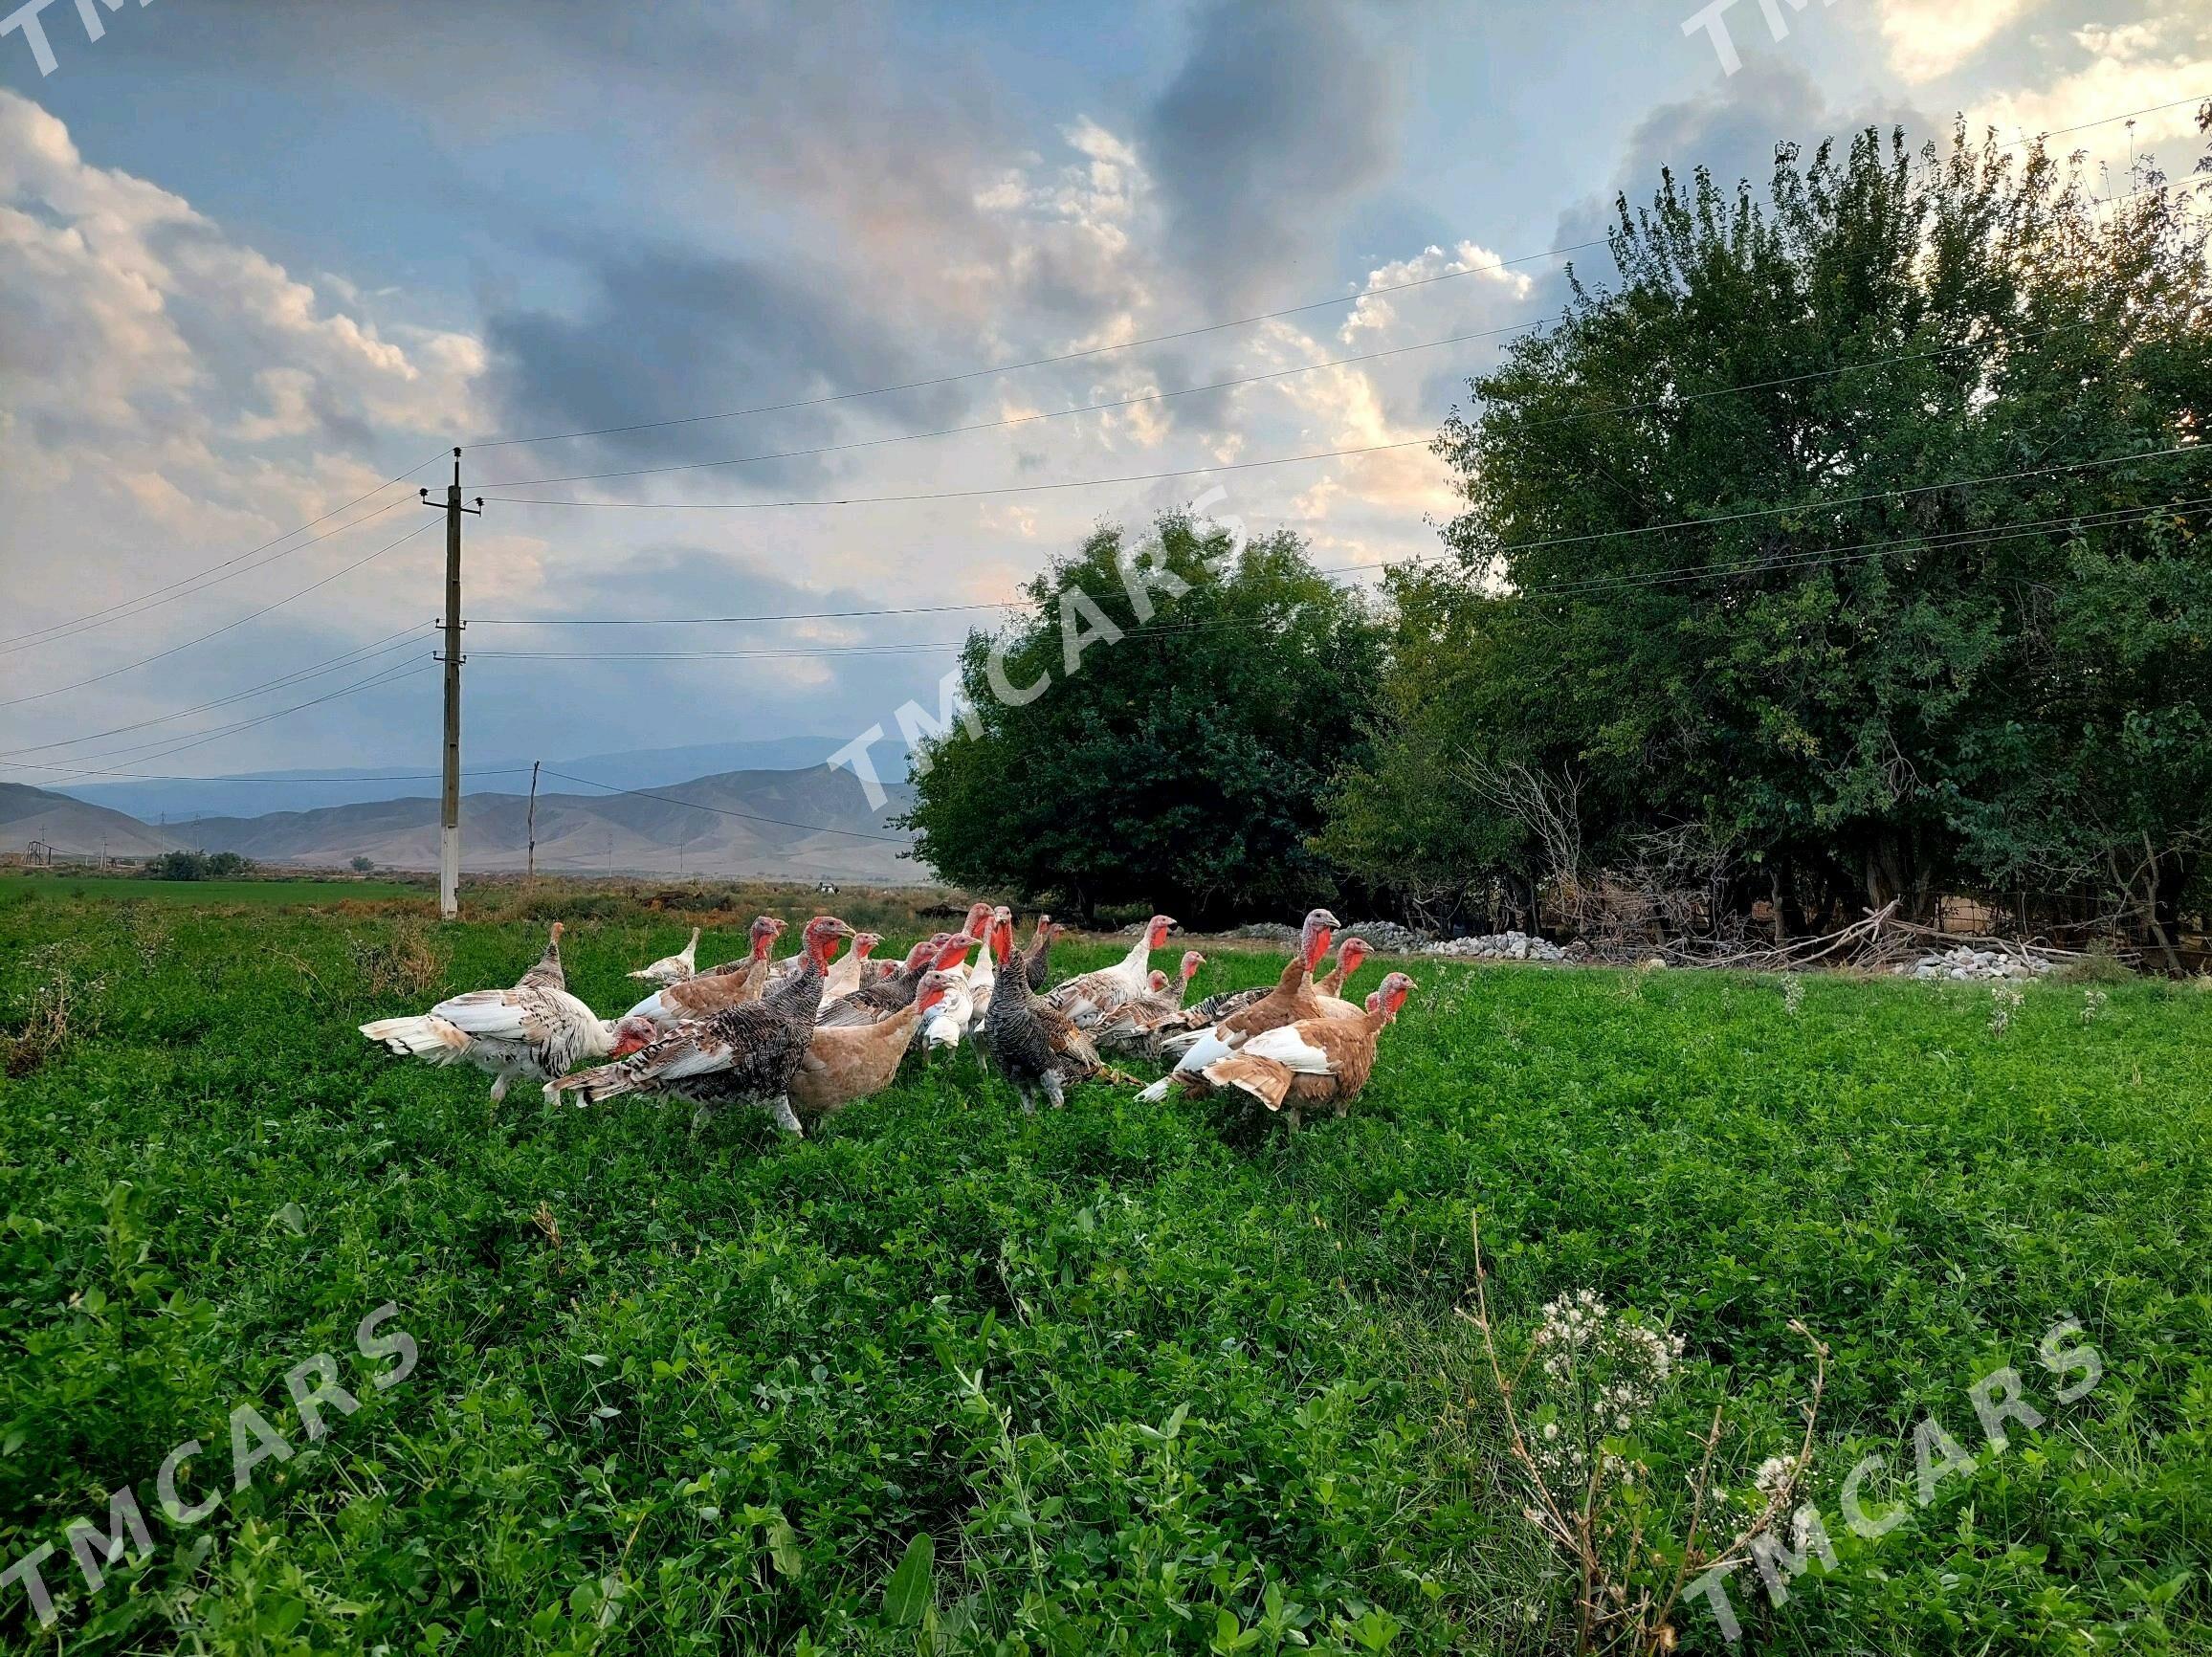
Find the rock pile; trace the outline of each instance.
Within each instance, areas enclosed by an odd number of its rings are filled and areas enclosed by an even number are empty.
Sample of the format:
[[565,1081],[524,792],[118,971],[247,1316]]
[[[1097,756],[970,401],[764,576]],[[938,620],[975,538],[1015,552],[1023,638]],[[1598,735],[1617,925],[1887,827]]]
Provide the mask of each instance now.
[[1427,945],[1423,953],[1465,959],[1490,961],[1528,961],[1561,962],[1568,959],[1562,950],[1544,939],[1516,931],[1463,938]]
[[2032,980],[2056,969],[2055,962],[2001,950],[1980,949],[1962,945],[1897,965],[1892,971],[1920,980]]

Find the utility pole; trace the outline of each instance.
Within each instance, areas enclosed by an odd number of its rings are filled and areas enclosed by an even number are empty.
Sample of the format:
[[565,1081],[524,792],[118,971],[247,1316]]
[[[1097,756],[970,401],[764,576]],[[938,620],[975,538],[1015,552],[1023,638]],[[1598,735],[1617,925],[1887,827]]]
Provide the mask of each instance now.
[[[453,448],[453,475],[444,505],[447,521],[446,602],[444,619],[443,777],[441,796],[439,896],[441,918],[458,919],[458,884],[460,866],[460,670],[463,659],[461,648],[461,519],[464,513],[481,514],[483,499],[478,497],[474,507],[463,506],[460,477],[460,447]],[[419,490],[425,504],[431,504],[429,488]]]
[[535,801],[542,761],[534,761],[526,823],[527,851],[526,878],[534,881],[535,868],[535,833],[534,829]]

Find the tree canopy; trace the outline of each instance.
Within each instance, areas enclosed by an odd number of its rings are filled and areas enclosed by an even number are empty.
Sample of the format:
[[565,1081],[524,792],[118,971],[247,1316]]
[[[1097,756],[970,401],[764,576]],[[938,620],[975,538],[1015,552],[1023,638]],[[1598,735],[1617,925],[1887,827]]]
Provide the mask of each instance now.
[[1480,414],[1453,415],[1438,442],[1467,502],[1445,533],[1457,567],[1395,576],[1396,624],[1376,743],[1338,778],[1321,848],[1377,882],[1434,891],[1504,873],[1554,873],[1535,812],[1498,779],[1541,780],[1572,807],[1580,847],[1601,866],[1692,842],[1726,868],[1737,893],[1796,907],[1925,897],[1950,881],[2006,891],[2099,891],[2169,921],[2212,836],[2212,464],[2202,442],[2212,411],[2212,300],[2202,216],[2149,173],[2106,202],[2039,150],[2021,160],[1958,136],[1918,153],[1869,129],[1842,149],[1779,150],[1766,196],[1666,175],[1648,209],[1620,204],[1609,287],[1575,280],[1565,320],[1511,346],[1497,370],[1471,382]]
[[1336,894],[1334,868],[1312,848],[1325,781],[1351,758],[1381,656],[1382,630],[1360,597],[1316,572],[1296,537],[1283,533],[1240,546],[1228,528],[1167,515],[1140,546],[1108,526],[1028,584],[1035,612],[997,634],[970,633],[960,674],[968,720],[918,746],[915,763],[917,853],[948,880],[1070,907],[1089,917],[1102,905],[1161,905],[1192,922],[1256,911],[1286,912]]

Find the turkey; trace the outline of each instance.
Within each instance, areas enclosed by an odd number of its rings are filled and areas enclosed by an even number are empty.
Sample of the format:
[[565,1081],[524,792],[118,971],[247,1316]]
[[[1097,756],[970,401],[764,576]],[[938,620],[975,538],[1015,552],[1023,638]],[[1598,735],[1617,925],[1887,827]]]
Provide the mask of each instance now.
[[1403,972],[1391,972],[1356,1020],[1325,1016],[1255,1033],[1238,1049],[1205,1067],[1204,1079],[1217,1087],[1241,1089],[1275,1113],[1287,1105],[1293,1130],[1299,1125],[1303,1110],[1328,1104],[1339,1117],[1365,1088],[1373,1070],[1379,1032],[1393,1022],[1415,983]]
[[803,934],[804,965],[784,984],[761,999],[679,1024],[617,1062],[564,1078],[552,1087],[584,1106],[632,1092],[665,1094],[689,1100],[695,1105],[694,1131],[701,1129],[715,1111],[731,1104],[764,1107],[786,1134],[804,1136],[788,1096],[795,1075],[809,1050],[829,960],[852,930],[841,919],[825,916],[809,920]]
[[643,1039],[653,1027],[643,1020],[606,1021],[566,991],[559,952],[563,924],[555,921],[544,956],[513,989],[473,991],[440,1002],[426,1015],[380,1020],[360,1026],[361,1034],[385,1046],[393,1055],[418,1057],[434,1064],[467,1063],[495,1076],[490,1098],[499,1102],[517,1077],[548,1083],[578,1061],[608,1056],[625,1040]]
[[753,922],[749,933],[750,954],[686,980],[664,986],[632,1007],[629,1016],[647,1019],[660,1029],[761,999],[768,981],[770,950],[786,924],[772,917],[761,916]]
[[1165,946],[1168,933],[1176,923],[1171,917],[1156,914],[1123,960],[1114,965],[1072,978],[1051,989],[1047,998],[1052,1005],[1070,1016],[1079,1027],[1091,1027],[1130,1002],[1147,995],[1150,954]]
[[956,974],[931,971],[920,982],[913,1004],[870,1026],[817,1027],[790,1086],[790,1099],[802,1114],[817,1117],[829,1115],[854,1101],[875,1094],[893,1083],[917,1026],[937,1010],[944,998],[962,986]]
[[[957,1048],[972,1025],[980,1005],[987,1005],[989,986],[994,975],[987,939],[996,911],[986,902],[972,904],[962,934],[978,952],[976,961],[944,969],[950,982],[936,1007],[916,1032],[913,1045],[931,1050],[949,1050]],[[979,982],[984,986],[981,1004],[976,996]]]
[[996,987],[997,964],[990,940],[996,936],[996,929],[1002,925],[1010,929],[1012,918],[1011,911],[1002,906],[993,910],[991,917],[985,923],[984,945],[968,970],[968,984],[972,1009],[968,1027],[975,1027],[986,1014],[989,1003]]
[[1153,971],[1148,994],[1131,1001],[1093,1028],[1094,1043],[1102,1050],[1158,1059],[1157,1027],[1179,1012],[1194,977],[1206,961],[1205,955],[1191,949],[1183,956],[1179,978],[1171,989],[1165,972]]
[[817,1021],[828,1027],[869,1024],[903,1008],[913,1001],[920,979],[929,971],[956,967],[975,941],[963,934],[940,934],[917,945],[897,972],[863,986],[834,1005],[823,1008]]
[[831,967],[825,982],[824,998],[826,1004],[840,999],[860,987],[870,954],[883,940],[877,933],[864,931],[855,935],[850,948]]
[[1342,987],[1359,970],[1368,953],[1368,944],[1359,937],[1348,937],[1339,944],[1337,968],[1316,981],[1315,991],[1324,1015],[1355,1021],[1365,1015],[1361,1005],[1342,997]]
[[690,979],[696,973],[696,950],[701,935],[700,929],[695,926],[689,941],[682,951],[660,959],[643,968],[628,973],[628,977],[659,984],[666,984]]
[[1029,988],[1034,992],[1042,992],[1049,981],[1049,954],[1052,942],[1066,932],[1065,926],[1054,924],[1048,914],[1039,914],[1031,939],[1023,954],[1024,974]]
[[1269,1029],[1325,1015],[1313,987],[1312,972],[1327,950],[1331,936],[1338,923],[1330,911],[1318,907],[1308,914],[1302,928],[1298,949],[1286,964],[1274,988],[1249,1005],[1224,1016],[1208,1029],[1177,1035],[1161,1043],[1161,1054],[1179,1059],[1175,1070],[1138,1095],[1146,1102],[1160,1102],[1177,1080],[1195,1087],[1206,1066],[1225,1057],[1252,1036]]
[[[996,984],[984,1018],[975,1034],[979,1051],[1015,1090],[1026,1113],[1034,1114],[1036,1095],[1041,1093],[1056,1109],[1065,1104],[1065,1085],[1097,1076],[1106,1069],[1090,1038],[1064,1014],[1033,993],[1011,950],[1011,920],[993,927],[991,941],[997,960]],[[1049,941],[1050,934],[1041,926],[1039,935]]]
[[949,1051],[957,1049],[971,1027],[976,1013],[971,968],[965,973],[932,973],[928,978],[944,980],[943,986],[931,1010],[915,1032],[914,1042],[929,1051]]

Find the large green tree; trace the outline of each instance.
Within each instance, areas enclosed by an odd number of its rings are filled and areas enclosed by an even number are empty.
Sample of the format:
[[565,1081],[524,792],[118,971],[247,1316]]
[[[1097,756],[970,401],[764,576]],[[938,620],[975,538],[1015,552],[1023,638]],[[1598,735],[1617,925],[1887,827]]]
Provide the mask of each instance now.
[[1379,671],[1381,630],[1359,595],[1316,573],[1297,538],[1284,533],[1239,547],[1227,528],[1169,515],[1141,546],[1104,527],[1027,586],[1035,612],[997,634],[970,634],[960,675],[966,718],[916,750],[918,854],[947,880],[1067,906],[1089,917],[1104,905],[1161,906],[1190,921],[1286,912],[1337,892],[1335,870],[1307,845],[1320,824],[1320,789],[1359,741],[1358,717]]
[[1517,342],[1439,440],[1467,501],[1445,534],[1458,569],[1403,580],[1398,666],[1373,758],[1341,779],[1326,847],[1376,878],[1419,863],[1431,847],[1373,814],[1373,800],[1427,775],[1450,855],[1530,861],[1538,852],[1526,816],[1500,806],[1500,774],[1556,778],[1573,794],[1588,855],[1617,866],[1657,836],[1686,832],[1733,858],[1739,897],[1773,895],[1800,925],[1799,903],[1926,898],[1946,883],[2103,893],[2168,920],[2212,833],[2212,454],[2197,447],[2212,415],[2212,303],[2202,216],[2149,174],[2105,203],[2039,151],[2021,159],[1964,139],[1918,152],[1869,130],[1843,150],[1780,151],[1766,195],[1666,176],[1648,210],[1619,209],[1610,286],[1576,283],[1564,321]]

